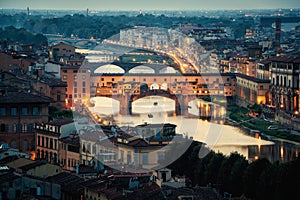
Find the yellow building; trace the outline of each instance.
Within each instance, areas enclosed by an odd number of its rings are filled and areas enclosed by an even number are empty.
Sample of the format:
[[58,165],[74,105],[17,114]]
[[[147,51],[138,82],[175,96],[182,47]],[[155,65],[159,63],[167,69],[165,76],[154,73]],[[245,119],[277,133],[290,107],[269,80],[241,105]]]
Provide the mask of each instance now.
[[236,77],[237,86],[236,93],[237,97],[236,97],[238,106],[239,105],[246,106],[250,104],[266,104],[269,100],[269,94],[270,80],[265,80],[256,78],[241,74],[237,74]]

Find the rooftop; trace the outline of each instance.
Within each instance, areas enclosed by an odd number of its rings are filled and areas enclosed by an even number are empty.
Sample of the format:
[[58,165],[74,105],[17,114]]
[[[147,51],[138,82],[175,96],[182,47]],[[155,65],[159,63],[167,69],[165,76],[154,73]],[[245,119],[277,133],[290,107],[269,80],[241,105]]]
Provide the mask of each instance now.
[[274,62],[280,62],[291,63],[295,63],[299,64],[300,62],[300,56],[278,56],[280,57],[275,57],[271,58],[271,61]]
[[48,181],[56,183],[60,185],[61,185],[63,191],[72,192],[77,192],[81,190],[82,190],[82,184],[84,180],[83,178],[75,174],[74,174],[67,172],[62,172],[60,173],[50,177],[46,178],[46,181]]
[[19,103],[49,103],[52,101],[51,98],[43,96],[37,95],[33,95],[33,94],[20,91],[21,92],[14,92],[10,91],[12,92],[3,92],[5,93],[0,96],[0,103],[4,104]]
[[242,74],[237,73],[236,76],[237,77],[238,77],[248,80],[252,81],[256,83],[270,83],[270,80],[266,80],[260,79],[253,77]]
[[48,123],[50,125],[59,126],[61,126],[72,123],[75,121],[73,119],[65,118],[61,119],[58,119]]
[[20,169],[24,172],[28,171],[29,170],[43,165],[48,164],[46,162],[38,161],[31,163],[20,167]]

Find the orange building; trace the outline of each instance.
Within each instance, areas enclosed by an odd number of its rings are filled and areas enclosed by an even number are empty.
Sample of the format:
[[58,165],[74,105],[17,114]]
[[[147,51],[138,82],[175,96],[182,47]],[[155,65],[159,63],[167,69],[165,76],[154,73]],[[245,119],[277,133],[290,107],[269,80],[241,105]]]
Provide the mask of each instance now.
[[66,66],[66,65],[61,67],[61,80],[67,84],[66,94],[65,98],[66,108],[68,109],[74,106],[75,104],[73,103],[85,103],[89,102],[90,96],[90,71],[87,67],[83,66]]
[[6,88],[2,90],[0,98],[0,144],[6,143],[13,148],[17,148],[24,152],[29,152],[34,151],[35,147],[34,127],[34,123],[40,123],[48,121],[48,107],[51,101],[49,98],[28,93],[15,91]]
[[80,163],[80,159],[79,146],[80,148],[79,138],[78,134],[73,133],[68,136],[60,139],[59,140],[59,145],[60,147],[59,152],[60,160],[61,160],[63,164],[62,166],[64,170],[73,171],[77,170],[76,169],[76,165]]
[[79,149],[79,138],[76,133],[76,128],[73,122],[73,120],[69,119],[60,119],[52,122],[41,124],[36,124],[35,128],[36,132],[36,157],[39,159],[44,159],[48,162],[54,164],[61,165],[63,170],[75,171],[76,164],[79,164],[80,160]]
[[270,98],[269,95],[270,80],[264,80],[256,78],[242,74],[237,74],[236,77],[237,87],[236,92],[237,98],[236,96],[237,104],[244,106],[255,104],[264,104],[268,103]]
[[0,52],[0,71],[7,71],[15,69],[20,69],[24,71],[25,72],[27,72],[29,68],[32,64],[32,62],[22,57],[18,56],[14,56],[3,53]]

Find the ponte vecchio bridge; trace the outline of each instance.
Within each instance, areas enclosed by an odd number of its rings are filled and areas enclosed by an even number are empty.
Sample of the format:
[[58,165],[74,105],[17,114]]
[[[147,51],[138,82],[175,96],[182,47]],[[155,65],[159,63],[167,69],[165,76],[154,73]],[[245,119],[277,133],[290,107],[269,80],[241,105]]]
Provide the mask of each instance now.
[[175,111],[177,115],[184,115],[188,114],[188,103],[195,99],[203,97],[221,97],[226,98],[227,103],[231,103],[235,94],[235,81],[234,74],[221,74],[217,73],[197,74],[132,74],[128,73],[124,74],[112,74],[106,73],[100,74],[94,73],[91,77],[92,88],[93,88],[91,96],[99,96],[112,98],[120,102],[120,114],[128,115],[132,113],[132,104],[134,101],[147,96],[162,96],[175,100]]

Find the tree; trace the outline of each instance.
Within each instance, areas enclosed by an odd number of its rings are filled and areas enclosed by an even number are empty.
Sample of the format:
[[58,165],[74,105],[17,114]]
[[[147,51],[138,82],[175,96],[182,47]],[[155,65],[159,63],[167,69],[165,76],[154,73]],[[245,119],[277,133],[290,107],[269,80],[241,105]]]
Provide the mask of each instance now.
[[216,184],[217,182],[219,171],[221,165],[224,161],[226,159],[224,155],[220,153],[216,153],[218,154],[214,154],[210,160],[209,164],[208,162],[207,170],[205,172],[205,179],[207,183]]
[[243,193],[244,186],[243,183],[243,179],[244,173],[246,169],[248,166],[248,162],[245,157],[241,156],[238,160],[235,161],[231,169],[231,171],[229,181],[229,187],[228,192],[232,194],[234,196],[241,196]]
[[263,158],[264,159],[260,159],[253,162],[247,167],[244,176],[244,193],[246,196],[247,197],[251,198],[256,199],[258,195],[257,195],[256,191],[259,191],[258,185],[259,185],[260,176],[266,168],[269,168],[271,164],[270,163],[268,160]]
[[236,152],[235,153],[231,153],[229,157],[222,162],[219,172],[218,176],[218,180],[217,184],[220,185],[220,190],[224,192],[226,191],[226,192],[230,191],[230,182],[231,170],[235,162],[241,159],[245,159],[244,157]]

